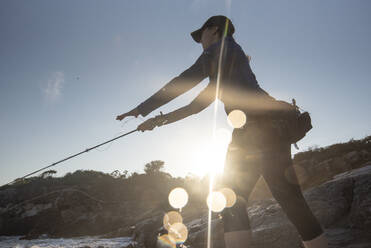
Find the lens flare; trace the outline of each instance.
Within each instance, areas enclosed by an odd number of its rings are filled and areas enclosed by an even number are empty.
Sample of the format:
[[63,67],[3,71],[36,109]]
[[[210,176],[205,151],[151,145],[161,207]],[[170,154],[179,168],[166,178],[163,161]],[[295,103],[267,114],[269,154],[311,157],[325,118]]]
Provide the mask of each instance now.
[[226,146],[230,143],[232,138],[232,134],[231,131],[228,130],[223,128],[220,128],[216,131],[215,136],[215,142],[221,146]]
[[246,116],[244,112],[240,110],[232,110],[228,115],[228,121],[230,125],[234,128],[240,128],[245,125],[246,121]]
[[207,204],[210,210],[214,212],[221,212],[226,206],[227,201],[223,194],[221,192],[215,191],[216,192],[211,192],[207,198]]
[[188,200],[188,195],[186,191],[182,188],[174,188],[170,193],[168,198],[170,205],[174,208],[182,208],[187,204]]
[[186,226],[182,223],[174,223],[174,224],[170,226],[168,233],[169,233],[168,235],[177,243],[184,243],[188,237],[188,230]]
[[183,221],[182,217],[178,212],[174,211],[170,211],[164,215],[163,221],[163,225],[166,230],[169,230],[170,226],[174,224],[175,223],[182,223]]
[[224,188],[219,191],[224,195],[224,196],[226,200],[226,207],[232,207],[235,203],[237,198],[235,193],[232,189],[228,188]]
[[197,153],[193,153],[195,166],[197,169],[197,174],[202,176],[206,174],[221,174],[224,169],[224,164],[229,142],[231,141],[231,136],[232,136],[230,131],[226,129],[221,128],[216,130],[215,135],[211,141],[201,146]]
[[164,235],[159,236],[157,240],[157,247],[162,248],[176,248],[176,241],[170,236],[168,234],[164,234]]
[[[221,43],[221,47],[218,62],[217,80],[215,96],[215,100],[217,100],[219,96],[219,92],[221,76],[221,69],[223,58],[224,45],[225,41],[224,36]],[[207,239],[207,248],[211,248],[211,214],[212,210],[209,206],[208,216],[208,220]],[[218,104],[214,104],[214,108],[213,129],[213,137],[215,140],[216,134],[216,120],[218,107]],[[215,173],[212,173],[210,177],[209,188],[209,195],[212,194],[213,190],[213,184]],[[214,204],[209,204],[212,206]],[[223,195],[224,201],[225,199]],[[210,200],[211,202],[212,203],[212,200]]]

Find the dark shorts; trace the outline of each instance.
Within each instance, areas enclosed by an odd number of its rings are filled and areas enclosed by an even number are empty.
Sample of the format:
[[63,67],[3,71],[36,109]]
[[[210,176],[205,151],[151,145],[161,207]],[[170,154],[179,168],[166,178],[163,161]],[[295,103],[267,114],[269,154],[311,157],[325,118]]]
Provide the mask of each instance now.
[[232,141],[229,145],[224,172],[224,184],[234,190],[236,194],[247,200],[260,176],[263,176],[274,197],[287,215],[290,220],[296,227],[301,236],[304,241],[313,239],[323,232],[321,227],[309,208],[303,196],[296,176],[293,169],[291,155],[291,144],[285,140],[282,133],[286,127],[284,122],[277,120],[269,120],[265,121],[252,121],[247,123],[243,128],[233,130]]

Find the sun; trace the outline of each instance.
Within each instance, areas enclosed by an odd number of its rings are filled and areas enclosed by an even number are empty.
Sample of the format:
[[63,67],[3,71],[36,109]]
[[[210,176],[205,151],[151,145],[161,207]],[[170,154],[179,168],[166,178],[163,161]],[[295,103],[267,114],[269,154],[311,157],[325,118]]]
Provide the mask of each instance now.
[[192,163],[194,168],[195,168],[194,173],[199,176],[203,176],[207,174],[219,174],[223,173],[225,158],[228,146],[230,142],[231,138],[231,131],[226,129],[222,128],[215,131],[215,137],[208,142],[202,145],[198,152],[195,153],[193,159]]

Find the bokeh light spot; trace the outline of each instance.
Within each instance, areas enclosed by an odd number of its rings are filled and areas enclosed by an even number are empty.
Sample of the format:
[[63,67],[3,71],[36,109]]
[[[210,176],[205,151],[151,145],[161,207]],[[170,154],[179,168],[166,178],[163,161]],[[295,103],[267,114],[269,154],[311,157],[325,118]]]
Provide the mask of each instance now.
[[235,193],[232,189],[228,188],[224,188],[219,191],[224,195],[224,196],[226,200],[226,207],[232,207],[235,203],[237,198]]
[[168,235],[177,243],[181,243],[185,242],[188,237],[188,230],[186,226],[182,223],[175,223],[171,225],[168,232],[169,233]]
[[210,210],[214,212],[221,212],[226,206],[227,201],[226,200],[225,196],[220,192],[216,191],[217,192],[212,192],[208,195],[207,200],[207,204]]
[[174,188],[170,193],[168,198],[169,200],[170,205],[174,208],[182,208],[187,204],[188,200],[188,195],[186,191],[182,188]]
[[246,116],[244,112],[240,110],[234,110],[230,112],[228,116],[228,121],[233,128],[240,128],[245,125],[246,121]]
[[175,223],[181,223],[183,222],[183,218],[182,217],[178,212],[174,211],[170,211],[164,215],[163,221],[163,225],[166,230],[169,230],[170,226],[174,224]]

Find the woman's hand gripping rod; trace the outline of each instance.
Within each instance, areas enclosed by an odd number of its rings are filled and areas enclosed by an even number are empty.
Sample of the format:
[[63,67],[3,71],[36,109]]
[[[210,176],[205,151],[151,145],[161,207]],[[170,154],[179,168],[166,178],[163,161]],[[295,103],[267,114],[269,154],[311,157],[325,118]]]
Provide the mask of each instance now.
[[161,125],[167,124],[168,120],[167,119],[163,114],[164,113],[160,112],[160,115],[158,115],[145,121],[137,127],[137,130],[143,132],[148,130],[152,130],[156,127],[163,126]]

